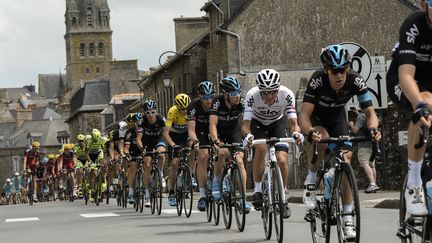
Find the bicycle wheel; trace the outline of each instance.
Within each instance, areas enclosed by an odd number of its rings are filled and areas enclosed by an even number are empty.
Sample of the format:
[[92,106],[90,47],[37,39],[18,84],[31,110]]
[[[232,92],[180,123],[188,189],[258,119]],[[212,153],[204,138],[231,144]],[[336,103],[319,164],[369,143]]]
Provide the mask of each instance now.
[[106,188],[105,195],[106,204],[109,205],[109,201],[111,194],[110,196],[110,191],[109,187],[110,189],[110,184],[108,180],[107,181],[106,185],[107,184]]
[[101,187],[102,181],[101,181],[102,179],[100,173],[98,173],[96,177],[95,194],[95,198],[94,198],[96,206],[99,206],[101,198]]
[[152,170],[150,191],[151,199],[150,198],[151,206],[151,212],[153,215],[156,211],[159,216],[161,214],[162,204],[162,190],[163,192],[162,183],[162,179],[159,168],[157,166]]
[[330,238],[330,230],[327,230],[327,226],[330,225],[329,219],[330,221],[328,202],[325,202],[323,197],[324,195],[324,189],[322,184],[323,180],[323,176],[318,176],[316,184],[316,188],[317,206],[314,210],[309,210],[307,217],[310,224],[312,239],[313,243],[319,243],[326,242],[328,243]]
[[425,217],[424,223],[423,226],[423,234],[422,238],[423,242],[432,242],[432,216],[428,215],[430,216]]
[[245,191],[243,185],[243,179],[240,171],[236,164],[235,167],[231,169],[232,176],[233,182],[233,187],[232,196],[234,200],[234,206],[235,216],[237,228],[238,228],[240,232],[243,232],[245,227],[246,213],[245,204],[246,206],[245,195]]
[[183,188],[182,184],[184,180],[183,179],[183,171],[179,172],[181,173],[178,173],[175,185],[175,189],[176,205],[177,212],[178,216],[181,216],[183,208]]
[[124,172],[123,174],[123,181],[122,185],[123,183],[122,190],[122,204],[123,208],[127,208],[128,202],[127,204],[128,192],[128,183],[127,176]]
[[193,195],[194,189],[193,191],[192,176],[191,171],[189,166],[186,165],[183,174],[184,174],[183,179],[184,184],[183,191],[184,209],[186,217],[190,217],[192,211],[193,199]]
[[137,212],[142,209],[141,208],[142,203],[141,202],[141,198],[143,197],[142,184],[142,171],[139,169],[138,169],[135,175],[134,195],[134,203],[135,211]]
[[83,179],[82,184],[83,197],[85,202],[85,205],[88,205],[89,195],[88,184],[87,179]]
[[231,188],[229,188],[232,184],[232,179],[230,174],[228,174],[229,169],[228,168],[224,168],[221,179],[221,183],[220,192],[222,196],[221,200],[222,214],[224,223],[226,228],[230,229],[232,222],[231,192]]
[[30,179],[29,185],[28,194],[29,205],[32,206],[33,204],[34,199],[33,194],[33,190],[34,188],[33,183],[33,179]]
[[[333,194],[334,194],[337,228],[339,242],[353,242],[360,243],[360,207],[358,191],[356,179],[352,168],[349,164],[345,163],[341,163],[340,166],[339,173],[336,173],[335,178],[335,183],[333,187]],[[356,234],[355,238],[346,238],[343,230],[344,226],[344,216],[351,216],[354,226],[354,230]],[[352,212],[344,212],[343,207],[343,199],[342,201],[344,190],[352,196]]]
[[279,166],[276,165],[276,166],[271,169],[272,177],[272,187],[271,185],[272,191],[271,196],[272,196],[274,224],[275,233],[276,233],[277,242],[280,243],[283,241],[283,232],[284,234],[283,225],[283,216],[285,209],[283,198],[284,189],[282,177]]
[[69,174],[68,181],[68,186],[67,184],[69,195],[69,201],[72,202],[74,201],[73,191],[74,191],[72,180],[71,174],[70,176]]
[[[271,239],[272,231],[272,212],[273,208],[270,204],[269,185],[268,181],[263,181],[262,186],[263,202],[263,206],[261,210],[261,216],[263,223],[264,231],[266,239],[269,240]],[[266,176],[264,176],[264,180],[268,180]]]

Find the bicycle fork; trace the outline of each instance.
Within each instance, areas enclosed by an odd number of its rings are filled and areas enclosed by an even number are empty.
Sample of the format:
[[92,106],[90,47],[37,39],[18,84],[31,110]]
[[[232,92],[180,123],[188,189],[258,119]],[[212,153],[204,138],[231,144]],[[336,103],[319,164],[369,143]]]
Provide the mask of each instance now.
[[[263,182],[265,183],[264,187],[267,191],[267,195],[269,203],[269,205],[273,205],[272,192],[274,186],[271,182],[272,180],[272,176],[271,169],[274,168],[277,170],[281,170],[280,169],[277,165],[277,161],[275,153],[275,149],[272,145],[269,149],[269,151],[266,155],[266,160],[265,158],[266,164],[264,174]],[[283,193],[279,196],[281,196],[280,201],[281,199],[283,203],[286,201],[285,197],[285,193]],[[283,181],[281,173],[279,173],[280,177],[281,178],[275,178],[276,180]],[[274,211],[273,210],[273,207],[269,208],[270,212]],[[286,189],[283,185],[283,189]]]

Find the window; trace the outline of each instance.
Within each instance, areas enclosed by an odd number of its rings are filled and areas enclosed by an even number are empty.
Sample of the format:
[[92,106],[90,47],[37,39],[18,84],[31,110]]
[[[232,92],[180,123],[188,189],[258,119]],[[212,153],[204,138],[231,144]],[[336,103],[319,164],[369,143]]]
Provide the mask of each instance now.
[[86,69],[86,73],[87,75],[90,74],[90,68],[88,66]]
[[89,45],[89,56],[95,56],[95,44],[92,42],[90,42]]
[[98,56],[103,56],[105,55],[104,50],[104,44],[103,42],[99,42],[98,45]]
[[100,72],[100,67],[96,67],[96,73],[99,74]]
[[74,17],[72,19],[72,26],[76,26],[77,24],[77,19],[78,18]]
[[80,43],[80,57],[85,57],[85,50],[86,46],[85,43]]

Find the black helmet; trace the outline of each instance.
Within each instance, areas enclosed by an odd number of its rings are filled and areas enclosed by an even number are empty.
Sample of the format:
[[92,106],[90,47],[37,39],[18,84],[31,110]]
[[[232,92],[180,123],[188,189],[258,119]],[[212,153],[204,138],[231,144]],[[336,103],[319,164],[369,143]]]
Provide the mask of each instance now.
[[212,82],[208,81],[204,81],[200,83],[199,82],[197,89],[198,93],[201,95],[205,95],[214,94],[215,92],[214,86]]
[[241,85],[239,81],[234,77],[230,76],[227,76],[220,81],[219,86],[219,87],[222,92],[222,93],[241,92]]
[[326,47],[322,52],[320,57],[321,61],[322,64],[325,69],[343,69],[348,67],[351,63],[351,57],[346,49],[342,46],[338,44],[334,45],[331,45]]
[[143,107],[144,111],[153,110],[157,109],[156,108],[156,104],[153,100],[149,99],[145,101],[144,100]]

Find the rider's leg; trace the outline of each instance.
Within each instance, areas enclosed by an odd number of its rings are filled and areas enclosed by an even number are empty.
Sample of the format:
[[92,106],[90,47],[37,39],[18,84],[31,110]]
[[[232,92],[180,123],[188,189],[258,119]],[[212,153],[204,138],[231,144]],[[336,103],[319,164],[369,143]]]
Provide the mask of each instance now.
[[198,181],[200,196],[200,198],[205,197],[205,190],[207,182],[207,166],[208,158],[209,154],[208,149],[199,149],[198,154],[198,161],[196,174],[198,175],[197,177]]

